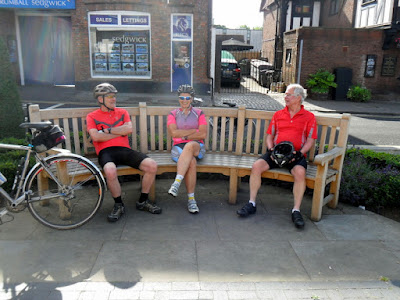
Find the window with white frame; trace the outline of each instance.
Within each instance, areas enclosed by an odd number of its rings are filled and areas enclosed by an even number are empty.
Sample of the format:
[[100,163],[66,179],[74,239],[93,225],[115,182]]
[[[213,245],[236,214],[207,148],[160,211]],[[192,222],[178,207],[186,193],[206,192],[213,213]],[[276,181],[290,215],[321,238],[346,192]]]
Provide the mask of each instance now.
[[151,79],[151,31],[150,14],[141,12],[123,11],[97,11],[88,13],[90,54],[91,73],[92,77],[125,78],[132,78]]

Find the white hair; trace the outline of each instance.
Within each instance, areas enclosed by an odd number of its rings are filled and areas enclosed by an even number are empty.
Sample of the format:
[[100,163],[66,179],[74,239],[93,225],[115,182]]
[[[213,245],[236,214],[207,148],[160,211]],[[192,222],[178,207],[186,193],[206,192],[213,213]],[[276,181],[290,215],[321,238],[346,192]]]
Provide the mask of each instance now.
[[293,88],[294,89],[293,92],[295,96],[301,96],[301,103],[303,103],[307,96],[307,93],[305,89],[299,84],[289,84],[287,87],[286,91]]

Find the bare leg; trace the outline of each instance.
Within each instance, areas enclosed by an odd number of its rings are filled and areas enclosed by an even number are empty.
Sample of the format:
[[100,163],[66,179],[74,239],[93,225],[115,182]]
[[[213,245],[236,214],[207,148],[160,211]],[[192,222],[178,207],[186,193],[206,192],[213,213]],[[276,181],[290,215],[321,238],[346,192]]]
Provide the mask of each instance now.
[[197,163],[196,159],[193,157],[190,163],[189,168],[186,173],[185,177],[185,181],[187,192],[188,194],[196,192],[195,191],[196,181],[197,177],[197,173],[196,169]]
[[299,165],[296,165],[291,171],[291,173],[294,177],[293,196],[294,194],[294,205],[293,209],[295,209],[300,210],[300,208],[306,187],[306,182],[305,177],[306,171],[304,167]]
[[266,171],[270,168],[268,164],[265,160],[261,159],[259,159],[253,164],[250,177],[250,201],[252,201],[256,202],[256,199],[258,191],[261,185],[261,174],[265,171]]
[[191,164],[194,157],[199,155],[200,147],[199,143],[195,142],[191,142],[187,143],[184,147],[178,161],[177,168],[177,174],[185,176]]
[[145,158],[141,163],[139,167],[140,170],[144,172],[144,174],[142,180],[142,193],[144,193],[148,194],[150,191],[152,184],[154,183],[155,177],[157,170],[157,164],[154,160],[150,158]]
[[111,162],[109,162],[104,165],[103,169],[106,176],[107,185],[110,191],[113,198],[115,198],[121,196],[121,188],[120,184],[118,180],[117,169],[115,164]]

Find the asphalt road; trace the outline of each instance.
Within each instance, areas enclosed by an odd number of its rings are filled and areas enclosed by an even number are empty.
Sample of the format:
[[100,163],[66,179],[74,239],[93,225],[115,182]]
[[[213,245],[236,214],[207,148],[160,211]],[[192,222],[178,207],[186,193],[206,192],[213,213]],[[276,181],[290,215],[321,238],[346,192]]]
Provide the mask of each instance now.
[[391,116],[357,115],[352,115],[349,136],[348,144],[361,145],[399,145],[400,141],[400,116]]

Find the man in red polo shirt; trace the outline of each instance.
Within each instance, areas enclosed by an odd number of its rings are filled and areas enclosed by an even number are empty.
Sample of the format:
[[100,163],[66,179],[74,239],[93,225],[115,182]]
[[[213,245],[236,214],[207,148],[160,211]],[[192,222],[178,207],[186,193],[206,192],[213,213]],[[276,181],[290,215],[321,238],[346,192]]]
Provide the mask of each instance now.
[[137,210],[147,211],[154,214],[160,214],[162,210],[148,200],[148,196],[151,186],[154,182],[157,169],[157,163],[152,159],[140,152],[131,149],[129,142],[128,135],[132,133],[132,124],[128,112],[124,109],[116,108],[116,97],[117,91],[115,87],[108,83],[103,83],[96,86],[93,91],[94,97],[99,102],[100,108],[88,114],[86,120],[88,132],[93,142],[99,162],[105,173],[108,187],[114,199],[115,203],[111,212],[108,216],[108,221],[113,222],[117,221],[125,213],[125,207],[122,201],[121,194],[121,187],[118,180],[117,165],[126,165],[143,171],[141,194],[136,204]]
[[275,113],[267,130],[267,137],[266,141],[268,151],[253,164],[250,179],[250,201],[237,211],[238,216],[245,217],[256,212],[256,197],[261,184],[261,175],[263,172],[278,166],[271,157],[271,153],[276,145],[284,141],[290,141],[293,145],[295,150],[294,155],[294,159],[289,163],[286,166],[294,177],[293,196],[294,194],[294,205],[292,211],[292,220],[296,228],[304,228],[304,221],[300,212],[300,207],[306,187],[306,182],[305,178],[307,166],[305,155],[312,147],[317,137],[317,126],[314,114],[304,109],[302,103],[306,97],[306,93],[303,87],[297,84],[292,84],[287,87],[285,99],[286,104],[285,108]]

